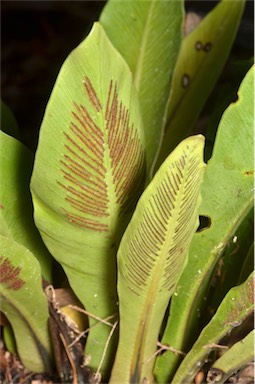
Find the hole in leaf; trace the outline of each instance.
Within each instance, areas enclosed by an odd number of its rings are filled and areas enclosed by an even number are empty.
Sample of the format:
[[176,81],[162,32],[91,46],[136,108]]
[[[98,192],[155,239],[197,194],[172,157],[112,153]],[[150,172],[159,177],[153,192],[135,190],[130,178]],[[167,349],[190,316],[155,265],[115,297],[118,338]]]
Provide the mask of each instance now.
[[199,226],[197,230],[197,232],[200,232],[206,229],[210,228],[211,224],[211,220],[210,217],[206,216],[199,216]]
[[248,170],[250,171],[245,171],[244,174],[246,176],[251,176],[255,173],[254,172],[253,170]]
[[207,42],[209,43],[206,43],[204,47],[204,51],[207,52],[211,51],[212,47],[212,43],[211,42]]
[[182,86],[183,88],[187,88],[189,86],[190,82],[190,78],[188,74],[184,74],[182,77],[181,83],[182,81]]
[[203,47],[203,46],[201,42],[199,41],[197,41],[195,45],[195,49],[198,51],[199,51],[204,48]]
[[223,375],[223,373],[220,369],[216,368],[211,368],[208,373],[207,376],[207,382],[218,381],[220,381]]

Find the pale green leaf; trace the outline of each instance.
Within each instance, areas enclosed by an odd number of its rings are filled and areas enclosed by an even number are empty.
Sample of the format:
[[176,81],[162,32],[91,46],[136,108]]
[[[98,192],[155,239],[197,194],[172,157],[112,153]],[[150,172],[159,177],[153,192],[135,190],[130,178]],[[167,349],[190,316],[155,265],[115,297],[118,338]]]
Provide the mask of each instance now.
[[214,86],[222,70],[227,59],[239,25],[245,2],[244,0],[238,0],[232,1],[226,0],[222,0],[200,23],[191,33],[184,38],[177,61],[174,73],[164,139],[158,158],[156,169],[176,145],[191,132],[192,127],[195,122]]
[[[253,207],[253,172],[254,167],[253,154],[253,67],[247,74],[240,87],[238,94],[238,101],[230,105],[224,113],[219,126],[212,156],[205,171],[205,176],[201,191],[202,197],[202,203],[199,214],[208,218],[209,226],[195,235],[191,244],[189,261],[179,282],[171,303],[170,317],[163,337],[162,342],[176,349],[186,351],[197,335],[195,331],[200,315],[203,310],[203,305],[209,281],[219,258],[228,243],[232,240],[239,225]],[[182,357],[167,351],[157,358],[155,374],[159,382],[169,382]]]
[[[116,252],[120,239],[133,211],[145,181],[145,163],[143,131],[137,95],[128,66],[110,42],[101,26],[97,22],[88,36],[67,58],[61,69],[48,104],[41,128],[31,185],[36,223],[47,246],[52,254],[63,267],[73,290],[88,311],[102,319],[117,314],[116,269]],[[104,349],[111,328],[101,322],[91,328],[87,342],[85,353],[90,356],[90,367],[96,371],[102,358]],[[102,372],[105,380],[112,363],[115,350],[113,337],[103,363]],[[90,327],[96,320],[90,318]]]
[[51,282],[51,264],[52,258],[43,243],[33,221],[32,202],[29,187],[30,178],[33,164],[33,157],[31,152],[22,144],[12,137],[0,131],[0,171],[1,177],[0,200],[0,234],[1,234],[23,245],[33,253],[40,263],[44,278]]
[[110,0],[106,5],[101,15],[100,20],[107,34],[111,41],[121,54],[129,66],[133,74],[136,87],[138,91],[145,132],[147,164],[148,174],[150,171],[156,154],[162,139],[162,133],[165,122],[166,115],[166,111],[173,72],[180,46],[182,36],[183,8],[183,0],[173,1],[152,0],[144,1],[130,0],[126,1]]
[[185,266],[190,242],[198,225],[198,208],[200,201],[200,188],[204,171],[203,154],[204,138],[200,135],[185,139],[171,154],[163,164],[139,200],[136,210],[122,239],[118,253],[118,288],[120,312],[120,335],[117,353],[110,382],[115,383],[142,383],[145,377],[151,383],[154,360],[153,355],[156,349],[159,332],[165,311],[178,279]]
[[1,248],[0,263],[0,288],[1,310],[6,316],[10,322],[14,333],[18,353],[24,366],[29,369],[38,372],[49,370],[52,363],[51,358],[51,347],[48,329],[48,318],[49,318],[47,301],[42,288],[41,268],[38,262],[34,256],[28,249],[12,240],[0,235]]
[[219,358],[212,366],[209,371],[207,375],[207,382],[211,384],[224,384],[228,378],[239,370],[246,365],[254,360],[254,329],[245,337],[236,343]]
[[209,353],[216,348],[222,338],[231,332],[231,330],[244,321],[247,317],[253,313],[254,306],[253,299],[254,286],[253,281],[253,272],[242,285],[232,288],[223,300],[216,313],[206,327],[204,328],[199,337],[179,367],[171,383],[174,384],[186,383],[191,383],[199,369],[201,368]]

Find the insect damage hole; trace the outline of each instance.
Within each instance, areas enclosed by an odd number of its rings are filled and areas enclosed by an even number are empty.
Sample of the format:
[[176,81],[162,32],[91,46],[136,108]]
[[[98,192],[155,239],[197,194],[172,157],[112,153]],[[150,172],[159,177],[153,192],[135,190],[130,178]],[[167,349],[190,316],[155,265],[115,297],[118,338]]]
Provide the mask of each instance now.
[[209,228],[210,228],[211,224],[211,218],[208,216],[201,216],[203,215],[199,216],[199,226],[197,230],[197,232],[200,232]]
[[190,82],[190,76],[188,74],[184,74],[182,77],[181,83],[183,88],[187,88],[189,86]]
[[195,48],[198,52],[199,51],[203,49],[203,46],[201,42],[199,41],[198,40],[195,44]]
[[211,42],[207,42],[204,46],[203,50],[206,52],[207,52],[211,51],[212,47],[212,43]]

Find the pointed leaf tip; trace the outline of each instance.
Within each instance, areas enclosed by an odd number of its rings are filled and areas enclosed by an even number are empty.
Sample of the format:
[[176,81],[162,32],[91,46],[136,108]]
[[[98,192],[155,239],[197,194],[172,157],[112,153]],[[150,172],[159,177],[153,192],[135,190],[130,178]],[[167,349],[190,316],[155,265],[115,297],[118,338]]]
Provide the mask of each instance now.
[[[44,240],[52,254],[63,267],[72,288],[88,312],[103,319],[117,312],[116,272],[116,252],[119,242],[144,186],[145,178],[145,160],[144,137],[138,97],[129,68],[121,56],[112,45],[101,26],[97,22],[88,36],[67,58],[60,71],[45,113],[41,128],[31,184],[35,213],[35,220]],[[104,324],[99,324],[91,328],[86,345],[86,354],[91,356],[90,368],[97,370],[111,329]],[[105,380],[115,352],[113,337],[108,347],[102,368],[102,374]],[[96,321],[91,316],[90,326]]]
[[[117,354],[111,378],[111,383],[128,382],[141,382],[145,376],[148,381],[152,380],[152,369],[154,362],[153,356],[157,347],[160,326],[167,306],[176,284],[186,264],[189,246],[198,224],[198,209],[200,202],[200,187],[202,182],[204,170],[203,156],[204,140],[203,136],[200,135],[188,138],[181,143],[164,162],[139,200],[134,214],[122,239],[118,253],[118,288],[120,311],[120,336]],[[125,360],[125,370],[121,363]]]

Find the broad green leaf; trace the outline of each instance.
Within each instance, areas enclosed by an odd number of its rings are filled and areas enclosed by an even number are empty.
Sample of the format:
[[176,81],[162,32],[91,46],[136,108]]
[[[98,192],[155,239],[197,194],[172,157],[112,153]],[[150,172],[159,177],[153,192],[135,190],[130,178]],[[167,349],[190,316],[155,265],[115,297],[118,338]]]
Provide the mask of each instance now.
[[51,263],[52,259],[41,239],[33,220],[32,203],[29,187],[30,178],[33,164],[33,157],[31,152],[22,144],[15,139],[0,131],[0,171],[1,177],[0,200],[0,234],[1,234],[23,245],[33,253],[40,263],[44,278],[51,282]]
[[206,327],[204,328],[196,342],[179,367],[171,383],[174,384],[187,383],[191,383],[194,377],[205,361],[210,352],[217,347],[223,337],[231,332],[237,325],[244,321],[247,317],[253,313],[254,306],[253,299],[254,288],[253,279],[253,272],[246,281],[246,282],[239,286],[232,288],[224,298],[216,313]]
[[48,306],[46,298],[42,289],[42,281],[40,265],[34,256],[28,249],[12,240],[0,235],[1,250],[0,261],[0,288],[1,310],[6,316],[10,322],[14,332],[18,353],[24,366],[29,369],[38,372],[49,370],[51,365],[51,349],[50,340],[48,332]]
[[[101,26],[97,22],[88,37],[70,54],[61,69],[48,104],[41,128],[31,184],[36,223],[47,246],[52,254],[63,267],[73,290],[87,310],[92,314],[104,319],[117,313],[116,270],[116,252],[120,239],[132,213],[145,181],[144,139],[137,95],[129,68],[120,55],[111,44]],[[94,371],[99,366],[111,327],[101,322],[91,328],[87,342],[85,352],[91,359],[89,365]],[[103,377],[110,368],[115,351],[113,337],[106,354],[102,368]],[[90,326],[95,325],[95,320],[91,317]]]
[[183,41],[181,47],[174,73],[164,138],[158,159],[156,169],[176,145],[191,132],[192,127],[201,111],[219,76],[227,59],[239,25],[245,2],[244,0],[238,0],[232,1],[226,0],[222,0],[201,22]]
[[110,383],[142,383],[145,377],[151,383],[154,361],[153,355],[156,350],[160,327],[169,301],[179,277],[185,266],[190,242],[198,225],[198,208],[200,201],[200,188],[204,171],[203,155],[204,139],[200,134],[186,139],[176,148],[163,164],[139,200],[136,210],[122,239],[118,253],[118,289],[120,312],[120,335],[117,353],[111,377]]
[[[238,94],[238,101],[230,105],[223,115],[218,129],[212,157],[209,162],[205,172],[205,176],[201,191],[202,197],[202,204],[199,210],[200,215],[208,218],[210,226],[196,233],[191,244],[189,260],[172,299],[170,315],[162,342],[178,350],[187,351],[190,345],[197,335],[196,327],[203,309],[203,305],[209,281],[219,258],[228,243],[233,239],[236,230],[253,206],[253,107],[253,67],[247,74],[240,87]],[[170,380],[180,360],[180,356],[168,351],[157,358],[155,374],[159,382],[166,382]]]
[[247,60],[243,60],[234,62],[230,61],[229,67],[231,68],[231,77],[223,77],[222,81],[218,82],[216,86],[211,94],[209,99],[207,102],[207,107],[210,103],[210,110],[207,109],[207,114],[206,133],[205,135],[207,144],[205,148],[205,160],[208,161],[212,154],[213,147],[217,131],[218,126],[223,113],[230,104],[236,100],[238,90],[243,79],[248,71],[254,63],[254,58]]
[[108,36],[113,44],[121,54],[129,66],[133,74],[136,87],[138,91],[145,132],[147,164],[148,177],[161,141],[163,129],[165,122],[169,94],[173,72],[180,46],[182,36],[183,6],[183,1],[169,1],[154,0],[144,1],[130,0],[126,1],[110,0],[106,5],[101,15],[100,20]]
[[236,343],[217,360],[212,366],[209,371],[207,375],[207,381],[211,384],[217,383],[218,384],[224,384],[230,376],[236,372],[249,363],[253,361],[254,357],[254,329],[243,339]]

